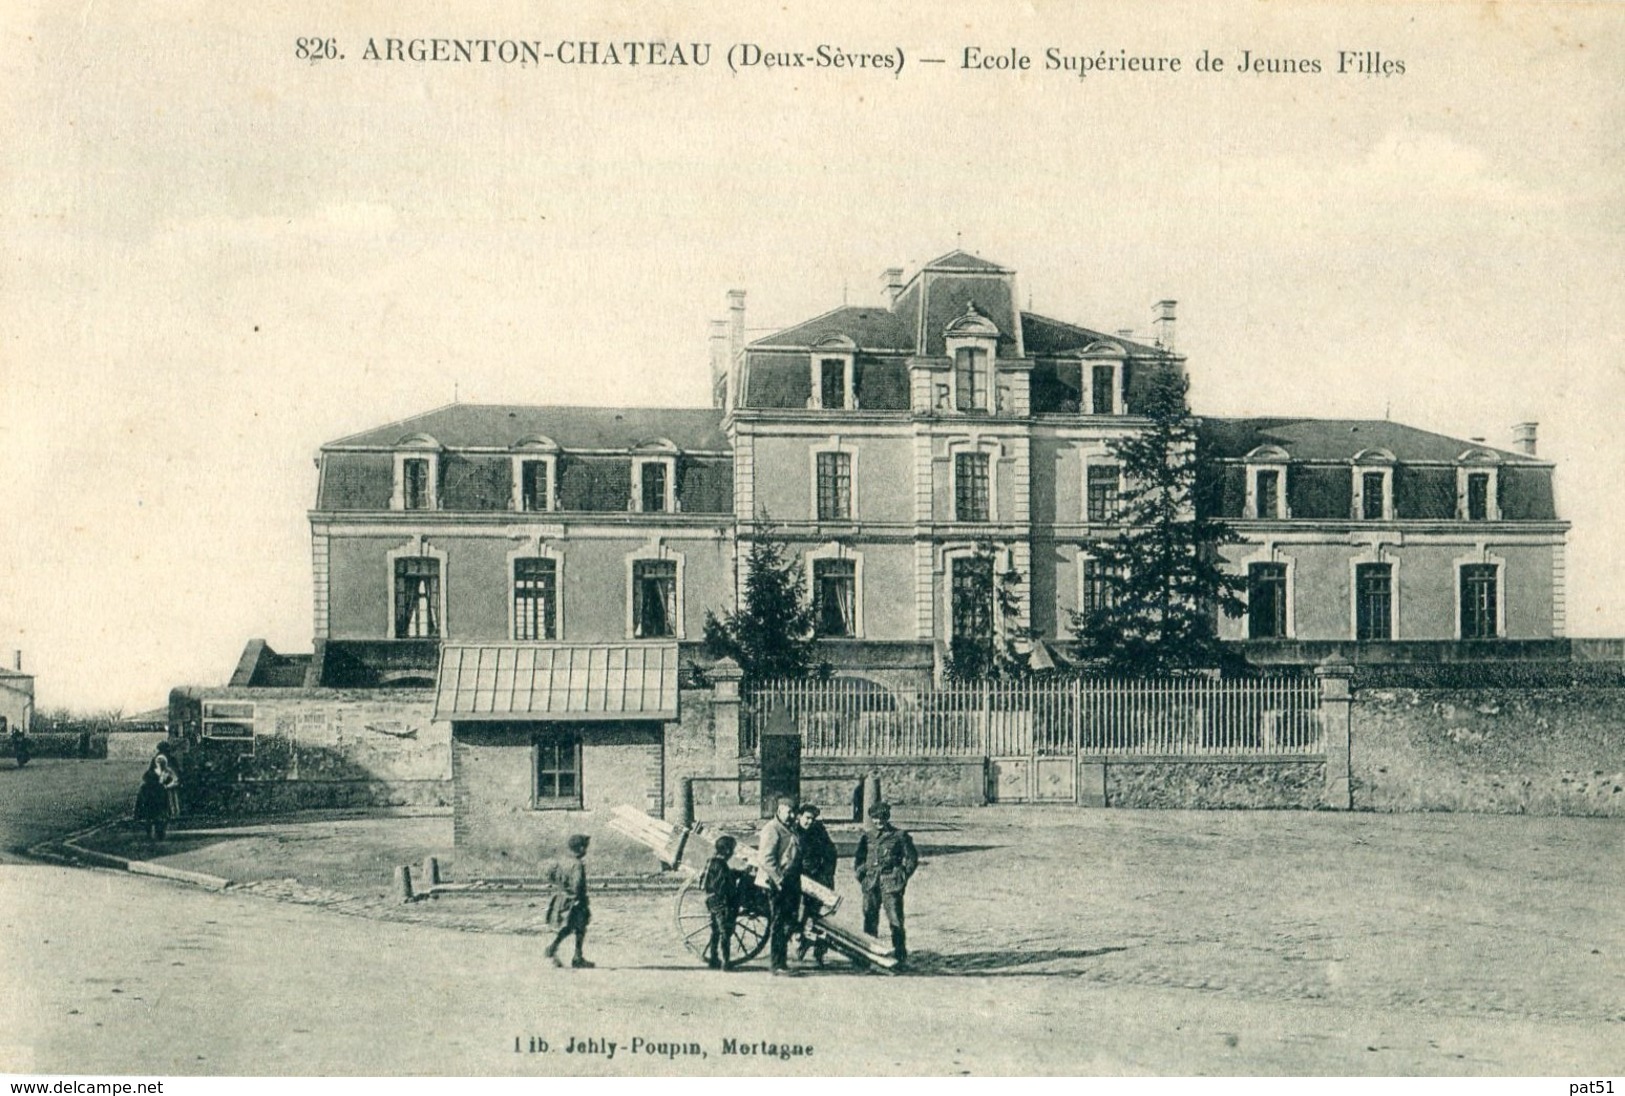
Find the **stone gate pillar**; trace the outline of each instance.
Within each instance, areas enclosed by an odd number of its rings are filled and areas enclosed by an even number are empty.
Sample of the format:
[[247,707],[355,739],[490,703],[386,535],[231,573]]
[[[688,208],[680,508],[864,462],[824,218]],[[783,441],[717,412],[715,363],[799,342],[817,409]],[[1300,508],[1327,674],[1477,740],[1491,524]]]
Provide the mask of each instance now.
[[1314,669],[1320,692],[1320,712],[1325,753],[1325,778],[1324,799],[1326,807],[1339,810],[1352,810],[1351,737],[1353,665],[1334,656]]
[[724,657],[707,671],[713,685],[714,752],[713,771],[718,776],[737,775],[739,758],[749,753],[745,737],[746,728],[741,718],[741,694],[742,670],[734,660]]

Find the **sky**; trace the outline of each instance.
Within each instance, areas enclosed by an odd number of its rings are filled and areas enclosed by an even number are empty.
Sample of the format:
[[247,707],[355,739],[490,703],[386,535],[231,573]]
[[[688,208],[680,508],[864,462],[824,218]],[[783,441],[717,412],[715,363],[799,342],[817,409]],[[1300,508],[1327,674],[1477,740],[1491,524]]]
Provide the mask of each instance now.
[[[1570,634],[1625,636],[1625,563],[1616,556],[1625,383],[1625,10],[1603,4],[1009,3],[734,5],[694,14],[673,3],[607,4],[586,15],[563,3],[346,4],[342,13],[269,1],[237,13],[215,3],[35,4],[0,12],[0,133],[0,657],[20,648],[43,708],[138,711],[162,704],[173,685],[224,683],[250,637],[294,653],[311,649],[310,510],[321,443],[452,402],[697,406],[708,402],[708,332],[733,287],[748,291],[747,325],[763,334],[843,303],[879,302],[884,268],[916,266],[957,246],[1015,268],[1034,311],[1102,329],[1147,328],[1153,301],[1173,297],[1199,412],[1383,418],[1510,448],[1513,423],[1540,421],[1540,456],[1556,461],[1560,512],[1570,520]],[[367,43],[392,37],[711,43],[707,66],[506,65],[362,60]],[[728,69],[729,46],[812,53],[821,44],[847,52],[902,53],[903,70]],[[1046,49],[1062,54],[1180,57],[1179,73],[1045,71]],[[1336,74],[1339,50],[1404,61],[1403,75]],[[1031,58],[1027,71],[965,69],[965,49]],[[1244,50],[1252,58],[1319,62],[1322,72],[1235,72]],[[333,38],[343,60],[300,59],[298,38]],[[1226,72],[1195,71],[1204,49]]]

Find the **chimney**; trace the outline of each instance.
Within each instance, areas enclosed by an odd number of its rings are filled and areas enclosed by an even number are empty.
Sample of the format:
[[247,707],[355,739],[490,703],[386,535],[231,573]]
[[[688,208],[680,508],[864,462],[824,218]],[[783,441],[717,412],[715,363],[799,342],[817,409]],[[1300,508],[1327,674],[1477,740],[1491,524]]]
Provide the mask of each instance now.
[[724,320],[711,321],[711,329],[709,343],[713,406],[717,408],[725,408],[727,404],[727,381],[730,370],[729,341],[729,323]]
[[14,654],[14,669],[18,672],[23,671],[23,654],[21,649],[15,649]]
[[1175,300],[1166,299],[1157,302],[1153,309],[1155,340],[1158,347],[1170,353],[1175,351]]
[[886,301],[888,305],[894,304],[904,285],[903,276],[904,272],[902,268],[888,268],[883,272],[882,279],[886,295]]
[[1538,423],[1531,421],[1516,424],[1513,428],[1513,436],[1515,445],[1519,452],[1532,457],[1537,455],[1537,445]]
[[729,344],[730,362],[736,359],[743,351],[745,343],[745,305],[746,291],[738,288],[727,292],[729,311]]

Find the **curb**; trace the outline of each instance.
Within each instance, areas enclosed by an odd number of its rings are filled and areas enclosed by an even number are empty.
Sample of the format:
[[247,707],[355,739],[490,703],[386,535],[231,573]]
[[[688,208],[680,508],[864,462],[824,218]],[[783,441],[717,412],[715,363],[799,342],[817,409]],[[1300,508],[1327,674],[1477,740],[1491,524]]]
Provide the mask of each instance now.
[[65,837],[46,841],[29,849],[29,855],[69,864],[86,863],[95,866],[179,882],[221,892],[232,886],[232,881],[215,875],[179,869],[148,861],[126,859],[115,855],[84,848],[78,841],[118,824],[119,819],[80,830]]

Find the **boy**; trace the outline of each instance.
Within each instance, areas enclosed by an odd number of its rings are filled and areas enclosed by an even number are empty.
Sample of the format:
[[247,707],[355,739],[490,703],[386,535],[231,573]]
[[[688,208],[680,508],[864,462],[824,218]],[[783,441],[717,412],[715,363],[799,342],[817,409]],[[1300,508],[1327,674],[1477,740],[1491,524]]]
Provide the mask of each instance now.
[[556,968],[564,965],[558,955],[559,946],[572,934],[575,938],[571,968],[591,968],[595,965],[583,957],[583,943],[590,916],[586,876],[583,862],[590,840],[587,835],[575,834],[568,839],[567,846],[574,859],[570,861],[561,860],[550,867],[547,878],[554,891],[549,901],[547,921],[557,934],[545,953]]
[[736,848],[735,838],[723,834],[716,841],[713,854],[702,873],[701,884],[710,921],[710,936],[703,955],[709,968],[731,970],[731,944],[739,907],[738,877],[729,862]]

